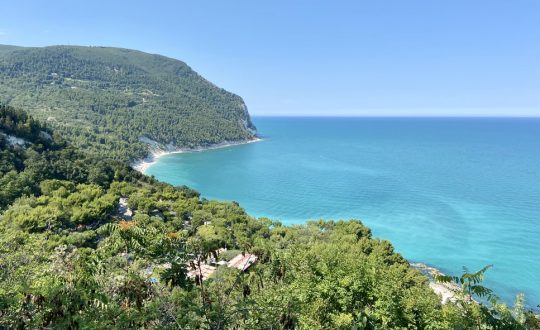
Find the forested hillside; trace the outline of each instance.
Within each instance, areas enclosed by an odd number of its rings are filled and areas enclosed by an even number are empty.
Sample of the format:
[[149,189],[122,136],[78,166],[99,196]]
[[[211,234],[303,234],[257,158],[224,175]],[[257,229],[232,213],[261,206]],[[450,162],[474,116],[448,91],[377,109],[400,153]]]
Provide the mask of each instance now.
[[[454,301],[443,305],[428,285],[428,280],[393,249],[389,242],[372,238],[370,230],[359,221],[318,221],[287,228],[274,220],[252,218],[237,204],[202,200],[198,193],[186,187],[175,187],[158,182],[127,167],[125,163],[99,159],[70,145],[55,131],[47,128],[24,112],[7,107],[0,108],[0,328],[13,329],[461,329],[540,329],[538,317],[524,309],[521,298],[512,310],[500,303],[481,284],[483,273],[464,275]],[[490,300],[483,305],[469,299],[476,294]]]
[[106,157],[125,160],[139,158],[147,155],[148,147],[139,140],[143,136],[163,144],[181,148],[203,147],[218,143],[253,139],[255,130],[243,101],[240,97],[217,87],[200,76],[183,62],[162,56],[126,49],[99,47],[56,46],[40,48],[27,48],[0,45],[0,102],[24,109],[64,136],[72,145]]

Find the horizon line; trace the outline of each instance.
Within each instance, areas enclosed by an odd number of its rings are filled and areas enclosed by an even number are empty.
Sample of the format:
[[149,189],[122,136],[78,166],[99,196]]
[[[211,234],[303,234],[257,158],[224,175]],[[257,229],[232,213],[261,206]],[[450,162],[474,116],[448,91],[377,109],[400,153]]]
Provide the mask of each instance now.
[[274,117],[297,118],[505,118],[540,119],[540,115],[358,115],[350,114],[352,115],[342,114],[331,115],[323,114],[305,114],[307,115],[299,114],[290,115],[284,114],[250,114],[251,117]]

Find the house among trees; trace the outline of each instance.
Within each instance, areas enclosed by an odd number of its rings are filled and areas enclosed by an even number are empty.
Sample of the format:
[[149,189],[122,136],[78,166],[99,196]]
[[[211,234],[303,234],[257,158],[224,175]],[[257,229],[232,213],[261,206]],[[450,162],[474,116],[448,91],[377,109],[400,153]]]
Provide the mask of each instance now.
[[193,260],[189,263],[190,269],[186,275],[190,278],[196,278],[202,275],[202,279],[205,280],[207,279],[214,273],[218,266],[224,266],[237,269],[241,271],[245,271],[253,264],[257,261],[257,256],[253,254],[246,253],[244,254],[240,253],[237,255],[228,262],[224,261],[217,261],[213,258],[209,261],[201,262],[200,271],[197,265],[198,264],[196,260]]
[[232,259],[229,262],[227,266],[230,267],[240,269],[238,270],[244,271],[248,269],[251,265],[257,261],[257,256],[252,254],[247,253],[245,254],[240,254],[236,256]]

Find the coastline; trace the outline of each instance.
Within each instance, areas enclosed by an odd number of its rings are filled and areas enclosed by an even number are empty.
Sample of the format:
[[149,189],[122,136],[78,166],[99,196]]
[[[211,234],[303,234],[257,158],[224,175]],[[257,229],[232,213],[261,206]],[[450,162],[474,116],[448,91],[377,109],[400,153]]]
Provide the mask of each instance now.
[[415,262],[409,262],[410,266],[416,269],[428,278],[430,288],[440,297],[442,305],[448,302],[455,302],[457,293],[462,289],[456,284],[454,283],[441,283],[436,281],[435,277],[439,275],[444,275],[440,270],[436,268],[423,263]]
[[164,156],[172,154],[195,152],[199,152],[209,150],[220,149],[235,146],[253,143],[258,142],[263,140],[261,138],[255,137],[254,139],[245,141],[239,141],[227,142],[227,141],[220,143],[211,145],[207,147],[187,148],[170,148],[164,149],[161,147],[154,147],[152,146],[149,154],[147,157],[133,161],[130,166],[135,170],[145,175],[146,170],[150,167],[157,162],[158,159]]
[[[142,141],[148,143],[150,150],[147,157],[132,162],[130,166],[137,171],[143,174],[162,157],[173,154],[182,153],[199,152],[236,146],[258,142],[264,139],[256,137],[251,140],[243,141],[235,141],[231,142],[227,141],[205,147],[189,148],[175,148],[170,145],[165,146],[161,145],[156,142],[149,139],[145,139]],[[442,304],[456,301],[458,292],[462,290],[456,283],[441,283],[435,280],[436,275],[445,275],[438,269],[425,263],[419,262],[409,261],[409,266],[421,272],[428,280],[429,286],[433,292],[439,296]]]

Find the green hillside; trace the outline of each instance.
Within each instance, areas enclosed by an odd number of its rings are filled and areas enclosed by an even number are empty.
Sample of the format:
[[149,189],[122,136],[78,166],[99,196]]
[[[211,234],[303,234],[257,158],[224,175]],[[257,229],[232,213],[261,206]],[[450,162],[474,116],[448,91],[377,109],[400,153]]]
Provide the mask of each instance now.
[[147,147],[139,138],[144,137],[157,141],[163,145],[185,148],[205,146],[225,142],[253,139],[255,130],[243,101],[240,97],[214,85],[200,76],[183,62],[162,56],[127,49],[99,47],[56,46],[40,48],[0,46],[0,102],[27,110],[36,118],[53,127],[75,146],[89,150],[102,156],[125,160],[143,157],[147,152]]
[[[0,106],[0,329],[434,329],[540,329],[540,318],[525,309],[522,296],[512,309],[498,302],[490,290],[482,286],[483,272],[465,275],[456,280],[461,283],[454,293],[456,301],[443,304],[428,284],[428,279],[395,252],[389,242],[372,238],[370,230],[359,221],[319,221],[288,227],[266,218],[257,219],[247,214],[238,204],[206,200],[193,190],[161,183],[130,168],[124,162],[104,160],[67,144],[59,134],[17,109]],[[484,306],[470,299],[470,295],[490,299]],[[236,265],[232,260],[247,260]]]

